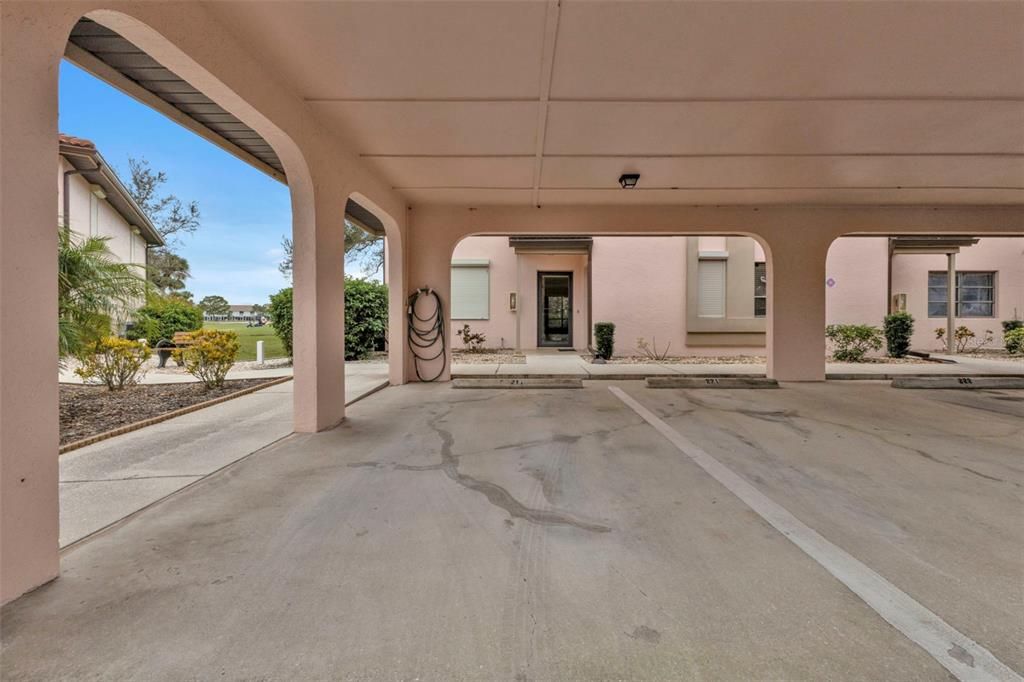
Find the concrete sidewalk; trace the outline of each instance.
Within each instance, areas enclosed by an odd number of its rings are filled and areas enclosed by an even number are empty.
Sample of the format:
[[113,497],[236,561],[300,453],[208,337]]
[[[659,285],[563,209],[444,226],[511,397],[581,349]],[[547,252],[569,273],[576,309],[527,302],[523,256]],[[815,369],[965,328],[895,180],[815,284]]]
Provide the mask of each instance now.
[[[671,363],[593,364],[586,361],[576,352],[526,352],[526,364],[452,364],[452,377],[540,377],[544,376],[589,379],[610,379],[641,378],[649,376],[706,376],[710,375],[743,376],[766,376],[766,364],[675,364]],[[916,364],[826,363],[827,378],[843,379],[862,378],[888,379],[894,376],[962,376],[1009,375],[1024,376],[1024,360],[1000,360],[963,355],[951,356],[932,356],[949,362],[929,362]]]
[[[292,381],[275,386],[67,453],[60,457],[60,546],[64,547],[109,525],[292,433]],[[346,399],[350,404],[387,384],[387,366],[350,364],[346,372]]]

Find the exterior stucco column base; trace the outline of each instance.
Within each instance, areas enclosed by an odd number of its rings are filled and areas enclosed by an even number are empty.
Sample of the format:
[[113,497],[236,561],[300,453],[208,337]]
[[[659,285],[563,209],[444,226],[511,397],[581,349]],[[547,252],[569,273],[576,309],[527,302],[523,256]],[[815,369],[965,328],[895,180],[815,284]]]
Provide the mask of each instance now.
[[797,232],[793,231],[768,241],[770,254],[768,259],[767,376],[782,381],[825,381],[826,331],[826,296],[825,285],[827,252],[832,239],[810,231]]

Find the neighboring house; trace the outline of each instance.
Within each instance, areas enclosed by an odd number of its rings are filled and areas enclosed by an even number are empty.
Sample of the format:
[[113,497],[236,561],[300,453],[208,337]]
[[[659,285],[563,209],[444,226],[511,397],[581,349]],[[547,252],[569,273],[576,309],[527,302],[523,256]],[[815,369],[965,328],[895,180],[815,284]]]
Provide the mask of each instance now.
[[155,227],[132,198],[112,167],[106,162],[91,141],[62,134],[59,136],[58,213],[59,224],[69,226],[74,233],[83,236],[99,236],[108,238],[108,247],[120,261],[145,266],[147,262],[147,248],[165,244]]
[[210,322],[249,322],[266,321],[267,318],[265,313],[254,310],[254,304],[231,304],[228,314],[214,315],[204,312],[204,320]]
[[[671,344],[671,355],[764,354],[768,302],[766,256],[759,243],[748,237],[600,237],[558,236],[512,237],[481,236],[464,239],[454,250],[451,274],[451,321],[454,345],[461,343],[453,333],[467,325],[487,336],[486,346],[519,348],[560,347],[587,349],[593,322],[608,321],[616,324],[616,354],[635,354],[637,338],[656,343],[659,351]],[[888,309],[904,306],[916,319],[913,348],[929,350],[940,347],[933,330],[945,326],[945,285],[947,261],[943,251],[956,250],[959,299],[957,325],[966,325],[980,335],[992,329],[997,345],[1002,341],[1000,320],[1024,315],[1024,238],[957,239],[929,242],[883,237],[848,237],[837,240],[830,250],[826,265],[827,322],[880,324]]]
[[[59,134],[58,193],[58,224],[69,227],[80,238],[96,236],[107,238],[107,247],[120,262],[138,265],[138,274],[144,277],[149,247],[163,246],[164,242],[153,224],[131,197],[112,167],[105,161],[91,141],[66,135]],[[115,320],[115,326],[122,326],[126,320]],[[139,307],[145,302],[140,300]]]

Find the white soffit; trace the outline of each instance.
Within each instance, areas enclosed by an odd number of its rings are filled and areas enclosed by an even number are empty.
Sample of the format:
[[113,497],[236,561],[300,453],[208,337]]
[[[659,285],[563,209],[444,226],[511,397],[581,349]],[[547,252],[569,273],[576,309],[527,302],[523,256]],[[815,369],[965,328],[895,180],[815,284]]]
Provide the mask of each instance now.
[[[291,3],[214,2],[208,8],[299,90],[317,116],[352,140],[361,156],[412,203],[468,204],[819,203],[889,204],[1024,203],[1024,2],[649,2],[562,0],[411,2],[380,0],[373,2]],[[642,174],[635,191],[615,186],[620,173]]]

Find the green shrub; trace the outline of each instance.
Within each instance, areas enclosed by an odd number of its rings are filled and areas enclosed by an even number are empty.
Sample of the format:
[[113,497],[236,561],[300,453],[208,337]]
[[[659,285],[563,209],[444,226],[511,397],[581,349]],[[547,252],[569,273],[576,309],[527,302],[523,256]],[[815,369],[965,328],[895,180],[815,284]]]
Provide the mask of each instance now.
[[[387,337],[388,317],[388,290],[386,285],[378,282],[351,277],[345,278],[345,360],[357,360],[363,358],[383,345]],[[272,296],[267,312],[276,333],[282,341],[288,355],[293,356],[293,288],[286,288]]]
[[873,350],[879,350],[883,344],[883,332],[876,327],[868,325],[842,324],[833,324],[826,327],[826,337],[831,343],[833,347],[833,360],[840,362],[863,362],[867,353]]
[[1011,334],[1019,330],[1024,329],[1024,321],[1015,317],[1012,319],[1001,321],[1003,332],[1004,345],[1008,351],[1014,354],[1020,353],[1022,351],[1014,351],[1010,350],[1011,346],[1017,343],[1011,339]]
[[183,366],[188,372],[202,381],[206,389],[222,387],[227,373],[233,365],[239,348],[238,337],[235,332],[210,329],[202,329],[191,334],[192,344],[182,349],[175,350],[173,354],[176,363]]
[[137,383],[142,376],[141,367],[152,353],[143,342],[123,339],[117,337],[107,336],[93,343],[88,350],[79,357],[81,366],[74,371],[87,383],[102,383],[110,390],[119,390]]
[[153,348],[161,340],[172,340],[175,332],[192,331],[200,329],[203,323],[203,313],[199,307],[179,297],[171,296],[151,296],[146,305],[136,311],[134,318],[134,323],[127,333],[128,338],[132,340],[146,339]]
[[382,348],[387,337],[388,317],[388,287],[383,283],[351,277],[345,277],[345,360],[362,359],[380,347]]
[[596,347],[596,356],[606,360],[611,359],[614,351],[614,342],[615,324],[610,322],[599,322],[594,324],[594,332]]
[[293,322],[293,290],[290,286],[271,296],[267,312],[276,335],[281,339],[285,351],[290,358],[293,354],[292,344]]
[[1004,335],[1004,342],[1007,351],[1014,355],[1024,355],[1024,325],[1011,330]]
[[884,329],[888,355],[895,358],[905,357],[910,348],[910,341],[914,327],[914,317],[907,312],[898,312],[885,316],[884,321]]

